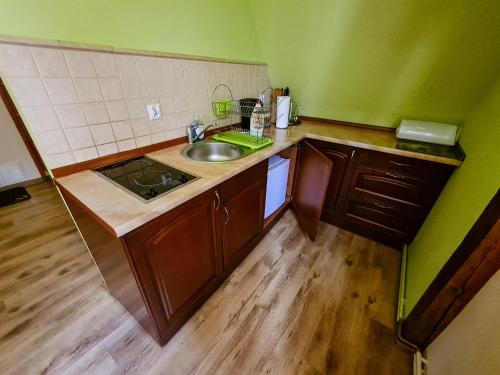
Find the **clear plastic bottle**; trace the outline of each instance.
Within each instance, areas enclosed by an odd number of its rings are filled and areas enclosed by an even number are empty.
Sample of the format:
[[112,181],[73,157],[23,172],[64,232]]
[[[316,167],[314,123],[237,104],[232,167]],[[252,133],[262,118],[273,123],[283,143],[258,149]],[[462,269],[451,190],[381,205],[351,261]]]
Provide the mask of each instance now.
[[257,136],[262,137],[263,133],[264,125],[264,120],[265,122],[264,115],[262,105],[260,101],[261,100],[258,100],[252,113],[250,121],[250,134],[253,135]]
[[[189,126],[191,136],[191,140],[193,140],[201,133],[202,133],[204,127],[203,123],[200,119],[198,114],[194,114],[192,124],[191,122],[190,128]],[[201,134],[197,140],[198,141],[200,141],[204,139],[204,134]]]

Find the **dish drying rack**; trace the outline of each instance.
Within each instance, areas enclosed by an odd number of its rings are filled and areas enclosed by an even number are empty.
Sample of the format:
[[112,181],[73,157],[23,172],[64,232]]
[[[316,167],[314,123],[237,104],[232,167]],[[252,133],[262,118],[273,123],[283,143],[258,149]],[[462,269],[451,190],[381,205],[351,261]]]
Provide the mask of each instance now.
[[[266,104],[266,93],[271,93],[272,89],[268,88],[263,91],[260,96],[263,103],[259,113],[261,121],[261,127],[257,134],[251,134],[249,129],[243,128],[241,122],[234,124],[233,117],[240,116],[245,118],[250,118],[255,106],[255,102],[249,99],[235,100],[231,90],[226,84],[220,84],[214,88],[212,96],[212,109],[216,119],[216,123],[223,123],[215,127],[213,138],[222,141],[235,144],[255,150],[263,148],[273,143],[271,127],[271,108],[269,104]],[[270,97],[268,103],[270,103]]]

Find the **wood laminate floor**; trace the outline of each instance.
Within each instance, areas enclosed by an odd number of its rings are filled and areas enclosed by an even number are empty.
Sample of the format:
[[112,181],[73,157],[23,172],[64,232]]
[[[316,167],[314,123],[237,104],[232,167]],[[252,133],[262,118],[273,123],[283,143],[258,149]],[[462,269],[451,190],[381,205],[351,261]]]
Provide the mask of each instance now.
[[94,264],[53,185],[48,182],[27,187],[32,196],[31,200],[0,209],[0,374],[243,374],[411,374],[410,353],[396,343],[394,326],[400,256],[399,252],[322,222],[317,239],[313,244],[300,232],[292,212],[287,213],[232,275],[165,347],[160,348],[107,292]]

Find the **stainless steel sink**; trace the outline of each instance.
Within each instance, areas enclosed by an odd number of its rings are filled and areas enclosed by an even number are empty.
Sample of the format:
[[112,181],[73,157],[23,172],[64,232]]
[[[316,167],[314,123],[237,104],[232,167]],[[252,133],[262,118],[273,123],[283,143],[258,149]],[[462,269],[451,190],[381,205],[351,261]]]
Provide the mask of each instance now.
[[239,159],[244,157],[253,152],[252,150],[237,145],[220,142],[203,141],[198,143],[192,144],[185,147],[181,150],[181,155],[189,159],[204,162],[221,162]]

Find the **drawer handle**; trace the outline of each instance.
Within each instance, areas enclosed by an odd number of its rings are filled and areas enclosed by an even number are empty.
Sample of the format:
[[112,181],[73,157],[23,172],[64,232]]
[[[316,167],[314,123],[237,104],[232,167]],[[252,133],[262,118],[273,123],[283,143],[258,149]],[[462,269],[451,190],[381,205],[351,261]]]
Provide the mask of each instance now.
[[405,176],[400,174],[388,172],[386,170],[385,174],[391,177],[401,179],[405,179]]
[[402,163],[394,161],[390,160],[392,161],[388,161],[392,164],[398,166],[406,167],[410,167],[410,164],[408,163]]
[[217,204],[215,205],[215,209],[218,210],[220,206],[221,202],[220,196],[217,190],[214,191],[214,192],[217,199]]
[[374,202],[374,205],[380,208],[385,209],[392,209],[392,207],[388,205],[386,205],[376,202]]
[[224,222],[225,226],[228,223],[229,219],[229,213],[227,207],[225,206],[224,208],[226,216],[226,218]]

